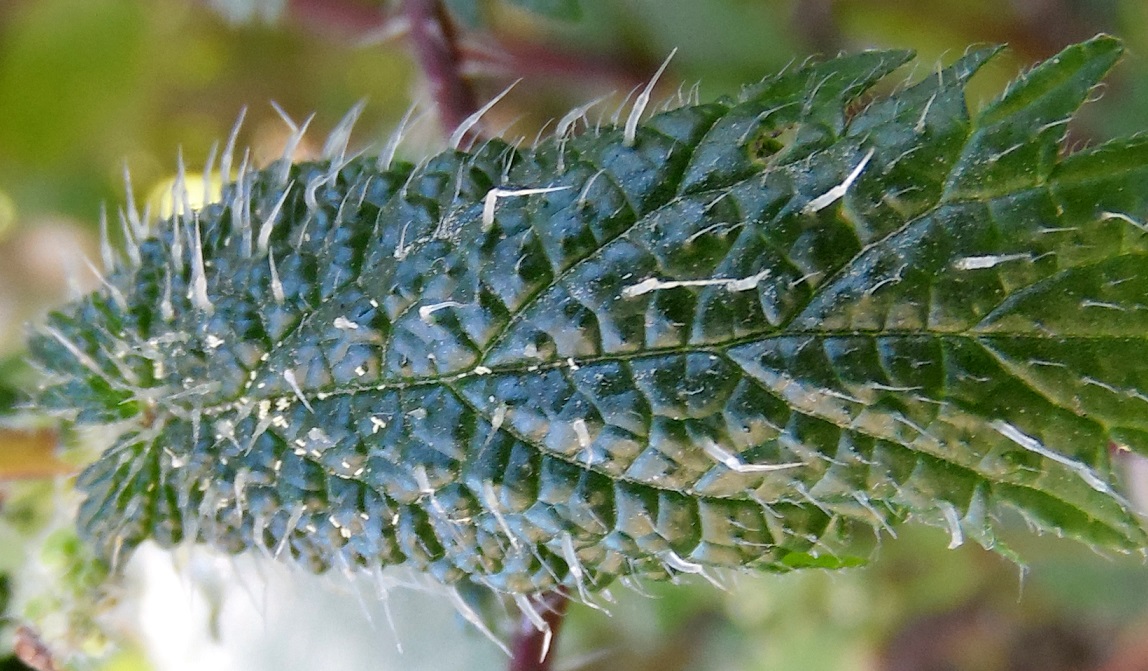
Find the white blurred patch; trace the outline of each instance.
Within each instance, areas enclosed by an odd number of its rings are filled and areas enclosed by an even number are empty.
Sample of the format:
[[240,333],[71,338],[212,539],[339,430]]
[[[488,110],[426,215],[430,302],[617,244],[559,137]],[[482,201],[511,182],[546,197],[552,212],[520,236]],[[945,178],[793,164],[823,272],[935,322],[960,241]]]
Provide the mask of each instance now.
[[1126,481],[1130,499],[1139,514],[1148,516],[1148,458],[1139,454],[1130,452],[1120,454],[1120,461],[1124,464]]
[[287,0],[210,0],[209,3],[214,10],[230,22],[236,24],[258,21],[266,23],[274,23],[280,19],[286,8]]
[[[157,671],[312,671],[316,669],[402,669],[406,671],[435,671],[451,668],[501,668],[506,662],[502,652],[459,620],[447,596],[419,589],[420,582],[403,570],[389,570],[375,577],[360,573],[352,577],[336,572],[320,577],[292,566],[253,555],[222,556],[204,548],[182,548],[170,553],[147,542],[136,551],[129,568],[137,590],[135,605],[141,643]],[[393,589],[407,585],[416,589]]]

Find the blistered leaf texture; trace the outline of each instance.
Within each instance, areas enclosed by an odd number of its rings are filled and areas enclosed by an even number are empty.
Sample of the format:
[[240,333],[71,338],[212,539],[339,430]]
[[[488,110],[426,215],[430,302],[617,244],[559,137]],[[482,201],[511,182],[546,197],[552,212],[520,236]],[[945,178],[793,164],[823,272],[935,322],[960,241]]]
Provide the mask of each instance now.
[[104,289],[54,314],[30,345],[46,379],[38,403],[79,423],[117,423],[123,434],[80,478],[82,532],[108,555],[119,556],[147,538],[171,545],[190,538],[229,551],[258,549],[314,568],[410,564],[449,584],[465,580],[513,594],[564,586],[584,593],[626,576],[663,578],[713,567],[791,568],[846,565],[850,533],[920,519],[991,547],[997,514],[1016,509],[1036,527],[1119,551],[1143,548],[1146,535],[1119,493],[1109,462],[1110,444],[1148,454],[1148,233],[1148,138],[1121,139],[1071,153],[1063,147],[1067,122],[1119,56],[1118,42],[1102,36],[1069,49],[1028,73],[973,115],[965,103],[965,83],[996,51],[979,49],[899,90],[876,97],[868,90],[911,58],[904,52],[868,52],[788,69],[729,99],[662,112],[635,127],[570,129],[531,148],[491,140],[469,152],[447,151],[414,166],[344,158],[336,143],[328,161],[244,172],[217,203],[141,230],[127,215],[130,245]]

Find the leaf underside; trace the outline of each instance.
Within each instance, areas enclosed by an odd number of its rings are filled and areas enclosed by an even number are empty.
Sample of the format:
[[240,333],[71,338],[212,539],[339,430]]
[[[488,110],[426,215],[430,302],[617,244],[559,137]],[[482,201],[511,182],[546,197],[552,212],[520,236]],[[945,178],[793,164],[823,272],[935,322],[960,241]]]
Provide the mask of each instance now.
[[1148,253],[1148,138],[1122,139],[1065,155],[1066,123],[1121,53],[1117,41],[1099,36],[1035,68],[973,116],[966,107],[964,84],[996,50],[976,50],[913,85],[863,105],[858,98],[911,57],[905,52],[867,52],[792,69],[744,90],[738,98],[657,113],[628,138],[623,128],[598,127],[522,149],[494,139],[468,153],[448,151],[415,166],[344,158],[244,173],[217,204],[160,223],[108,280],[110,287],[53,315],[30,349],[47,374],[39,405],[85,423],[120,423],[123,434],[80,478],[82,532],[110,556],[150,538],[168,546],[192,538],[232,552],[257,547],[313,568],[410,564],[449,584],[467,580],[504,592],[599,588],[622,576],[664,578],[709,567],[790,568],[849,564],[839,552],[857,530],[921,519],[991,547],[998,513],[1014,508],[1034,525],[1107,549],[1142,549],[1145,531],[1116,490],[1109,462],[1110,443],[1148,454],[1148,275],[1140,271]]

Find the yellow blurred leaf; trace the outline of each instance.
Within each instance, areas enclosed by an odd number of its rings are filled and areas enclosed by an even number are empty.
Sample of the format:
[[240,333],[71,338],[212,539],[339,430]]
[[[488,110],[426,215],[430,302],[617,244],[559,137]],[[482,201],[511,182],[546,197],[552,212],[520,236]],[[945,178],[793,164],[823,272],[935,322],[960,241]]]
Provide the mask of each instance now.
[[57,433],[48,430],[26,431],[7,429],[0,429],[0,481],[36,478],[45,478],[74,472],[75,468],[56,457]]

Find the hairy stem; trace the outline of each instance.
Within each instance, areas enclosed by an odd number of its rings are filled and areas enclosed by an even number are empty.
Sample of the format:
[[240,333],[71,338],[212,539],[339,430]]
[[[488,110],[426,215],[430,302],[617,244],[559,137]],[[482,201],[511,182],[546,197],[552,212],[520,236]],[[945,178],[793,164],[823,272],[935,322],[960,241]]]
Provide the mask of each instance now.
[[550,671],[558,635],[567,610],[568,598],[564,590],[556,590],[532,597],[531,602],[548,627],[544,630],[539,630],[524,613],[511,644],[512,656],[508,671]]
[[438,111],[440,122],[445,133],[450,134],[478,109],[474,92],[461,73],[461,60],[455,30],[439,0],[404,0],[403,8],[409,23],[409,35],[415,55],[427,80]]

